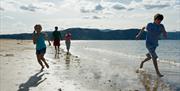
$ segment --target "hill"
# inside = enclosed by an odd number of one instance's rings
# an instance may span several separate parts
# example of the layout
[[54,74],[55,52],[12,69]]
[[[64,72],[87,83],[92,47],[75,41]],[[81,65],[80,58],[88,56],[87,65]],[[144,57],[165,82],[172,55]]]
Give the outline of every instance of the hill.
[[[68,29],[67,29],[63,31],[61,31],[62,36],[64,37],[65,33],[68,31],[72,33],[72,39],[75,40],[134,40],[135,38],[135,37],[140,30],[138,29],[134,29],[118,30],[109,30],[111,29],[105,30],[96,29],[80,28],[70,28]],[[31,39],[32,34],[30,33],[22,33],[20,34],[10,34],[0,35],[0,39],[20,39],[27,40]],[[180,38],[180,32],[168,32],[168,39],[179,40]],[[51,40],[52,38],[52,31],[50,32],[51,31],[46,31],[46,32],[50,38]],[[147,32],[144,32],[141,37],[141,39],[145,39],[146,33]]]

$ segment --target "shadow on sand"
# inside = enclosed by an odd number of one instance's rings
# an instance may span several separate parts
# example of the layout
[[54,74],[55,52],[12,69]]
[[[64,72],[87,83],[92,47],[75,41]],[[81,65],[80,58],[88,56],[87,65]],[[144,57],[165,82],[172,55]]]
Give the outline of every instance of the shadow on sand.
[[29,91],[29,88],[32,87],[36,87],[40,84],[48,78],[46,78],[42,79],[42,78],[44,74],[45,73],[41,74],[39,74],[43,71],[39,71],[39,72],[29,78],[27,82],[20,84],[18,91]]

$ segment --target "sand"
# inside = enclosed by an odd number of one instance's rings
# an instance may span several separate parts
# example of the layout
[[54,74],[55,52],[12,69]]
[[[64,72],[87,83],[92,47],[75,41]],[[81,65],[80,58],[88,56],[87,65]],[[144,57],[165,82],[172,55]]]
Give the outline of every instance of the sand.
[[[53,46],[47,46],[47,52],[45,57],[50,67],[49,69],[46,68],[42,71],[40,71],[41,68],[36,59],[35,50],[35,46],[33,45],[31,40],[22,40],[24,41],[16,40],[2,40],[1,38],[0,43],[0,91],[173,91],[173,88],[162,80],[164,79],[159,78],[155,75],[150,74],[145,71],[140,71],[139,73],[135,73],[135,69],[131,68],[129,69],[125,69],[124,63],[120,64],[122,66],[111,64],[113,65],[108,66],[109,68],[101,66],[102,63],[97,63],[93,60],[91,61],[80,58],[74,54],[67,55],[63,48],[60,50],[60,54],[56,54]],[[112,71],[113,68],[113,73]]]

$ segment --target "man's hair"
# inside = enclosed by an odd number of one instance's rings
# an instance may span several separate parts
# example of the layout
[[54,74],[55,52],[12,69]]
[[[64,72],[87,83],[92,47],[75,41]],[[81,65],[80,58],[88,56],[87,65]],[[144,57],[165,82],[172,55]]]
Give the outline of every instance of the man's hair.
[[40,24],[36,24],[34,27],[35,30],[39,28],[40,28],[41,31],[42,27]]
[[157,13],[159,14],[154,15],[154,20],[158,19],[162,21],[164,17],[162,16],[164,15]]
[[57,28],[59,27],[55,26],[55,30],[59,29]]

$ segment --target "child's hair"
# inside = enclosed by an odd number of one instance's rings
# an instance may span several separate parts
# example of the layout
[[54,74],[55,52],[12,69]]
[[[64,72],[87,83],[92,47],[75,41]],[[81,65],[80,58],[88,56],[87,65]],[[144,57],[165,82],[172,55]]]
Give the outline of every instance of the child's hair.
[[162,21],[164,17],[163,16],[162,14],[156,13],[158,14],[154,15],[154,20],[158,19]]
[[39,29],[42,30],[42,26],[40,24],[36,24],[34,27],[35,30]]

